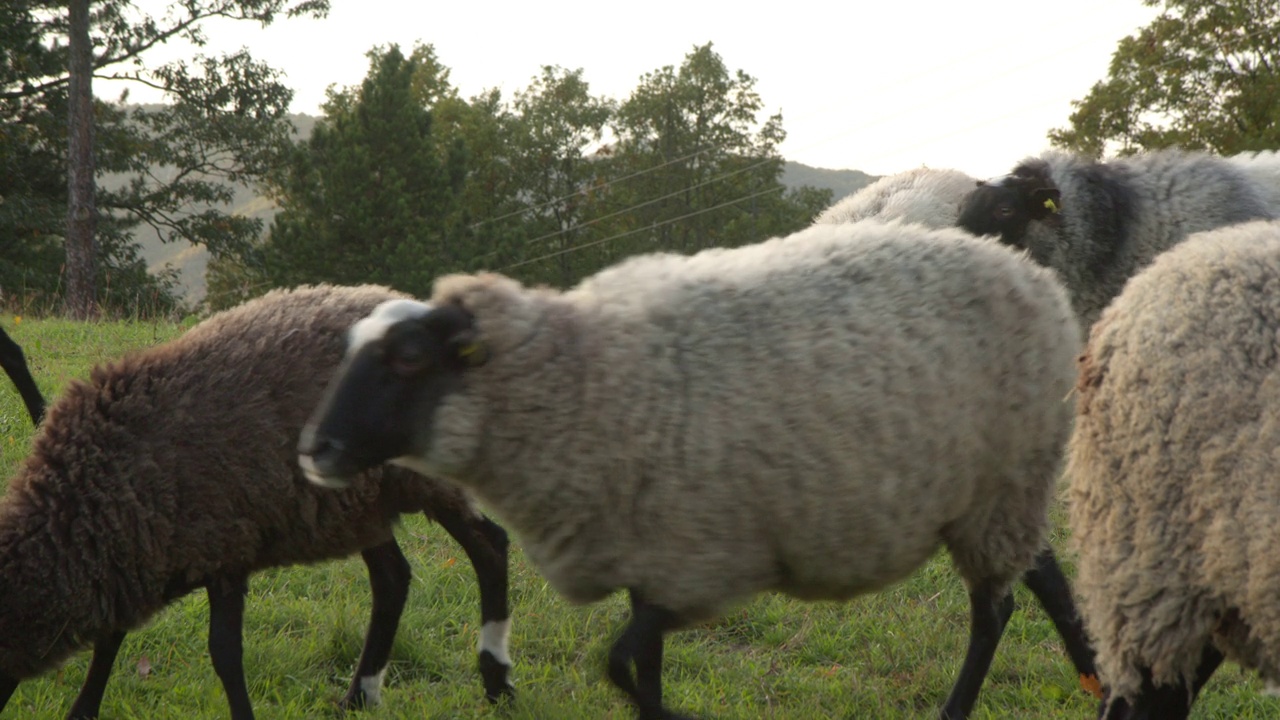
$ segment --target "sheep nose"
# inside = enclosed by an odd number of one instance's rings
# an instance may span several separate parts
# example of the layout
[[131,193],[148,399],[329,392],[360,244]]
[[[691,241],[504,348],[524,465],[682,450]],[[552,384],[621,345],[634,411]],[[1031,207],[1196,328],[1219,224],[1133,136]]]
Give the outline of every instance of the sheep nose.
[[298,453],[298,462],[304,474],[311,482],[321,486],[336,488],[344,488],[349,484],[348,473],[344,471],[343,461],[345,446],[341,441],[313,432],[304,432],[299,442]]
[[316,458],[341,454],[345,451],[346,447],[342,441],[319,432],[310,427],[305,429],[301,435],[298,446],[298,452],[303,455],[308,455]]

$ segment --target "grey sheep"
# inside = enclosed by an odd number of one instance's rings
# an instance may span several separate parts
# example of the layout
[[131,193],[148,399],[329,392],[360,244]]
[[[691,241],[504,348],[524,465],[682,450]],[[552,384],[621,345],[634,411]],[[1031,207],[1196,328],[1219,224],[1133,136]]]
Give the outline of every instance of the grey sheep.
[[1267,192],[1237,163],[1207,153],[1163,150],[1102,162],[1062,151],[1051,151],[1021,161],[1008,176],[980,184],[966,200],[959,219],[959,226],[977,235],[996,234],[1006,244],[1028,250],[1033,260],[1060,273],[1085,328],[1093,324],[1103,308],[1121,291],[1125,282],[1160,254],[1193,233],[1250,220],[1275,218],[1278,210],[1269,205]]
[[527,554],[556,590],[575,603],[594,602],[623,587],[630,592],[632,622],[610,652],[609,676],[647,719],[677,717],[663,707],[660,677],[663,633],[715,616],[758,592],[776,590],[807,600],[844,599],[901,581],[945,545],[968,586],[973,616],[968,654],[941,715],[963,719],[974,703],[1013,604],[1010,585],[1025,573],[1043,603],[1062,620],[1085,673],[1093,662],[1065,581],[1044,541],[1048,506],[1071,420],[1068,393],[1081,337],[1064,290],[1051,273],[997,243],[954,230],[867,221],[811,227],[793,235],[738,249],[638,256],[588,278],[572,290],[528,289],[501,275],[451,276],[438,280],[430,303],[391,302],[352,328],[346,360],[301,438],[299,461],[314,482],[341,488],[359,470],[390,460],[464,485],[517,533]]
[[1280,560],[1274,546],[1280,513],[1280,426],[1275,415],[1280,399],[1280,222],[1257,221],[1198,234],[1161,256],[1131,282],[1097,322],[1080,361],[1078,415],[1069,448],[1070,522],[1079,556],[1078,589],[1085,623],[1097,647],[1101,678],[1109,693],[1102,718],[1187,718],[1196,695],[1225,656],[1256,671],[1272,686],[1280,680]]
[[175,340],[94,369],[89,382],[76,381],[51,405],[28,456],[8,483],[0,511],[0,709],[23,679],[51,670],[84,645],[95,646],[91,667],[69,717],[96,717],[111,667],[125,635],[179,597],[203,586],[209,595],[209,653],[236,720],[253,717],[242,666],[242,618],[248,576],[256,570],[361,554],[369,569],[373,598],[372,618],[358,667],[342,703],[345,708],[375,704],[410,583],[410,568],[392,534],[399,514],[422,511],[440,523],[465,549],[480,580],[483,630],[479,664],[491,700],[508,691],[506,536],[501,528],[478,513],[461,491],[395,467],[364,472],[343,494],[323,491],[306,481],[296,464],[296,443],[303,425],[343,355],[341,332],[384,301],[401,296],[379,287],[344,288],[323,286],[269,294],[204,321]]
[[44,399],[30,373],[21,347],[0,327],[0,364],[19,392],[33,422],[38,426],[44,414]]
[[1280,151],[1272,151],[1247,152],[1229,156],[1226,159],[1247,174],[1259,189],[1267,205],[1277,217],[1280,217]]
[[814,222],[823,224],[852,222],[869,218],[917,223],[934,228],[950,227],[956,225],[961,203],[974,188],[977,181],[970,176],[957,170],[925,168],[921,167],[881,178],[826,209]]

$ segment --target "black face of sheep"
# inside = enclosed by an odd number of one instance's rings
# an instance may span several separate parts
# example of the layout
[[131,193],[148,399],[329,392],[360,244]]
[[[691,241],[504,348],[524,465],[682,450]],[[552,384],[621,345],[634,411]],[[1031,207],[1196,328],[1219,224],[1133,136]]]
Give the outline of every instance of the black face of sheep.
[[1057,214],[1061,208],[1061,193],[1047,175],[1047,169],[1021,165],[1013,174],[993,181],[977,181],[977,188],[968,195],[962,205],[958,225],[976,235],[999,235],[1003,244],[1026,249],[1025,238],[1028,224],[1033,221],[1046,219]]
[[462,372],[485,362],[484,348],[476,342],[470,315],[457,306],[433,308],[425,304],[400,301],[380,309],[353,330],[347,356],[299,439],[300,463],[309,478],[321,486],[346,487],[349,478],[363,470],[403,456],[421,456],[428,449],[417,447],[412,427],[425,427],[430,434],[431,415],[445,397],[462,386]]

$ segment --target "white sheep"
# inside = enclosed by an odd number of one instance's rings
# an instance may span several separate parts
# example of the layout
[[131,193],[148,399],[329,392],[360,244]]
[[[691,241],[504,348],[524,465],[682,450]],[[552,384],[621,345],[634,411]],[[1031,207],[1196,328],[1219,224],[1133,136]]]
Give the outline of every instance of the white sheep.
[[1078,415],[1069,449],[1070,522],[1080,555],[1078,583],[1082,613],[1098,651],[1098,666],[1111,700],[1103,706],[1105,718],[1187,718],[1196,695],[1225,656],[1255,670],[1272,686],[1280,680],[1280,559],[1274,547],[1280,516],[1280,421],[1280,343],[1280,222],[1256,221],[1194,235],[1133,278],[1096,324],[1080,362]]
[[[868,222],[819,226],[749,247],[707,250],[690,257],[662,254],[635,257],[589,278],[568,292],[528,288],[497,274],[440,278],[430,304],[401,301],[385,305],[352,329],[346,358],[299,443],[300,462],[313,482],[340,487],[358,470],[388,460],[454,480],[475,492],[519,537],[527,554],[556,590],[575,603],[594,602],[623,587],[630,593],[634,617],[610,653],[609,678],[635,702],[642,718],[675,718],[662,705],[660,676],[663,633],[712,616],[758,592],[776,590],[807,600],[848,598],[902,580],[945,545],[969,588],[973,616],[969,650],[942,717],[965,718],[976,698],[1013,604],[1010,585],[1043,557],[1047,512],[1070,422],[1068,394],[1081,337],[1064,290],[1051,273],[991,240],[909,224]],[[1068,592],[1057,599],[1075,611]]]
[[1268,203],[1269,193],[1243,165],[1208,153],[1160,150],[1103,162],[1057,150],[1021,161],[1009,175],[980,185],[966,200],[957,224],[976,235],[995,234],[1006,244],[1027,250],[1035,261],[1060,273],[1085,328],[1093,323],[1103,308],[1121,291],[1126,280],[1191,233],[1250,220],[1275,218],[1280,210]]
[[869,218],[916,223],[935,228],[956,226],[962,202],[977,184],[977,180],[957,170],[921,167],[881,178],[831,206],[817,217],[814,223],[825,224],[852,222]]

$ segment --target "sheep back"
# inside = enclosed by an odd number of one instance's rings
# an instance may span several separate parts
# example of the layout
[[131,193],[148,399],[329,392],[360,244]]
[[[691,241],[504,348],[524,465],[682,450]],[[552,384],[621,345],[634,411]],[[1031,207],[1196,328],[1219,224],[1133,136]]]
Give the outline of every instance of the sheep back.
[[773,588],[804,598],[843,598],[889,584],[909,574],[945,542],[965,578],[1010,581],[1026,569],[1041,546],[1050,494],[1070,419],[1069,393],[1081,338],[1064,291],[1052,274],[999,244],[957,231],[864,220],[856,224],[822,225],[746,248],[707,250],[690,257],[659,254],[637,257],[597,274],[566,293],[526,289],[502,275],[452,276],[438,280],[431,305],[458,303],[470,312],[490,356],[461,390],[444,396],[432,415],[424,467],[466,483],[520,538],[523,548],[555,588],[574,602],[589,602],[625,586],[689,619],[714,615],[727,603]]
[[1255,222],[1200,234],[1164,254],[1131,281],[1094,328],[1080,363],[1078,415],[1069,449],[1070,523],[1080,556],[1077,586],[1082,614],[1095,644],[1100,674],[1115,696],[1133,697],[1141,683],[1138,667],[1149,667],[1157,684],[1170,684],[1193,674],[1203,646],[1213,635],[1222,651],[1273,681],[1280,678],[1280,559],[1273,547],[1280,506],[1280,427],[1274,410],[1280,406],[1280,348],[1275,337],[1280,324],[1280,222]]
[[0,672],[22,679],[47,669],[108,631],[133,628],[174,599],[220,575],[344,556],[391,539],[390,525],[399,513],[464,501],[454,492],[400,469],[365,472],[348,491],[337,493],[308,484],[295,463],[297,435],[343,355],[345,330],[380,302],[398,295],[379,287],[344,288],[321,286],[274,292],[204,321],[176,339],[93,369],[89,381],[73,381],[48,411],[47,417],[0,503]]
[[880,178],[830,207],[818,216],[816,223],[829,224],[851,222],[869,218],[875,218],[923,224],[928,227],[941,228],[955,225],[963,199],[975,186],[977,180],[959,171],[950,169],[934,169],[922,167]]
[[1272,213],[1273,217],[1280,217],[1280,151],[1272,150],[1268,151],[1246,152],[1230,156],[1226,159],[1247,174],[1259,190]]

